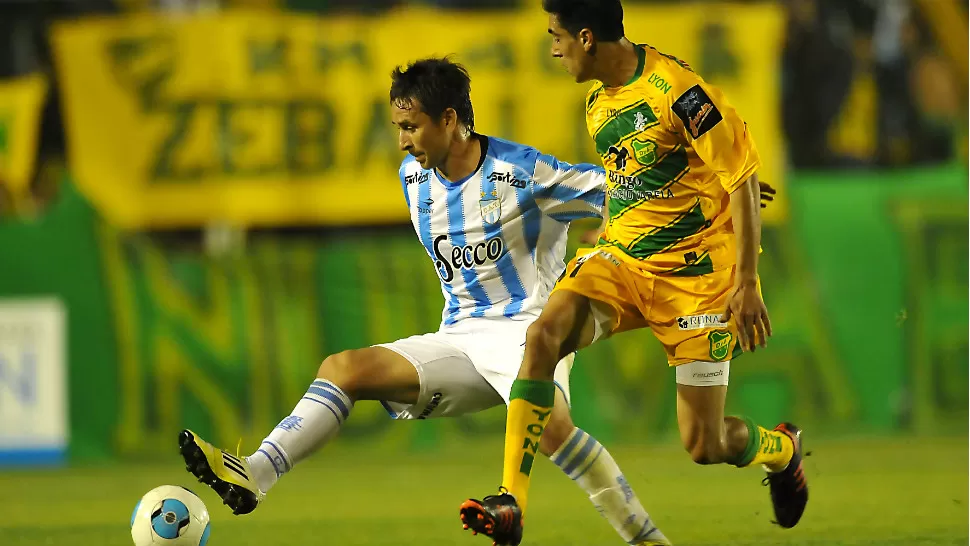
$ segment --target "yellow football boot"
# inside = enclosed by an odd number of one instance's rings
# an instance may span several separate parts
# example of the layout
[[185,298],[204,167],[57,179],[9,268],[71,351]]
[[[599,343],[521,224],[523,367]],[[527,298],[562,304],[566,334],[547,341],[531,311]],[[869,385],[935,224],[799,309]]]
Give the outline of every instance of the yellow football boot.
[[240,515],[252,512],[264,496],[253,479],[249,463],[244,459],[231,454],[208,443],[190,430],[182,430],[179,435],[179,450],[186,464],[186,470],[196,476],[200,482],[209,486],[223,499],[223,503],[231,508],[234,514]]

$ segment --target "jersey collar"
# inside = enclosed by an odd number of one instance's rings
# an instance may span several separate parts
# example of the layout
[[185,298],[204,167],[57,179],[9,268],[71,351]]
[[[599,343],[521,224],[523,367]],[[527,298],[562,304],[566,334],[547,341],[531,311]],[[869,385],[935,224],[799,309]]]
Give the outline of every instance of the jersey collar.
[[452,182],[438,172],[437,167],[433,171],[437,180],[447,187],[451,188],[460,186],[480,172],[488,154],[489,150],[489,140],[487,136],[476,133],[473,133],[473,137],[479,141],[481,148],[481,155],[478,163],[474,171],[462,179]]
[[638,60],[638,64],[635,72],[632,77],[625,85],[627,86],[632,84],[640,78],[644,70],[645,64],[645,48],[638,44],[633,44],[637,55]]

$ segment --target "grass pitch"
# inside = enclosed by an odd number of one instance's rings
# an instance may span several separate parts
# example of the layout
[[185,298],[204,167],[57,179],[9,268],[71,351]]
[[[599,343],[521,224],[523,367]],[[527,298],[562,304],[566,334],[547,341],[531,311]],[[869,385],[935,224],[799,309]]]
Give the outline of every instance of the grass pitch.
[[[108,466],[0,473],[0,546],[129,546],[128,519],[137,499],[152,487],[168,483],[188,486],[202,496],[214,520],[210,546],[316,545],[320,546],[485,545],[490,541],[461,532],[456,507],[468,496],[482,496],[495,489],[501,474],[501,439],[494,439],[476,446],[421,453],[380,453],[337,442],[285,477],[255,514],[233,517],[211,491],[192,481],[175,453],[164,464]],[[968,455],[966,438],[833,441],[812,443],[806,465],[812,496],[805,516],[797,528],[786,531],[772,525],[768,489],[760,486],[761,472],[727,467],[696,467],[677,446],[626,447],[611,450],[654,519],[677,545],[966,545],[968,541]],[[524,545],[590,546],[623,544],[587,501],[584,494],[546,460],[535,467]]]

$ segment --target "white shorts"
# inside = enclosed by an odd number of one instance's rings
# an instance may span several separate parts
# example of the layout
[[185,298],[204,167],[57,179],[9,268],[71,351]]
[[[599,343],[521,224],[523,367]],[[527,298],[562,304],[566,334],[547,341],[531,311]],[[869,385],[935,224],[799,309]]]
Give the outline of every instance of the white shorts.
[[[435,332],[409,337],[390,343],[376,345],[393,351],[410,361],[416,368],[420,382],[420,391],[417,402],[411,405],[384,401],[383,405],[394,419],[420,419],[455,416],[481,411],[504,403],[508,404],[512,384],[518,374],[522,362],[527,328],[534,320],[512,320],[505,318],[476,318],[462,320],[457,324]],[[568,378],[573,361],[572,353],[558,364],[554,378],[557,386],[569,402]]]

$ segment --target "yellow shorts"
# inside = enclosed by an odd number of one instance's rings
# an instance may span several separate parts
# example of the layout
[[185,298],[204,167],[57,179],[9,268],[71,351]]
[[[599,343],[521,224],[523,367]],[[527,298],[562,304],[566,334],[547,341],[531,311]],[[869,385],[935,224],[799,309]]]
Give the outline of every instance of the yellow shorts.
[[603,327],[603,337],[634,329],[649,327],[665,348],[670,366],[696,361],[718,362],[734,359],[742,353],[734,320],[722,324],[720,317],[727,307],[727,301],[734,284],[734,267],[727,268],[700,276],[659,276],[627,264],[605,249],[593,248],[571,260],[554,290],[567,290],[606,304],[612,311],[611,322]]

